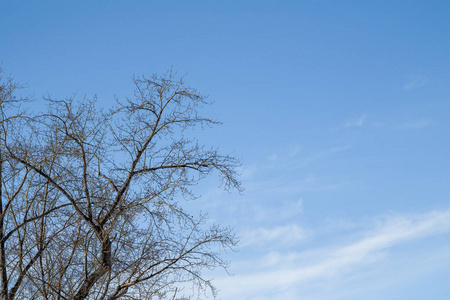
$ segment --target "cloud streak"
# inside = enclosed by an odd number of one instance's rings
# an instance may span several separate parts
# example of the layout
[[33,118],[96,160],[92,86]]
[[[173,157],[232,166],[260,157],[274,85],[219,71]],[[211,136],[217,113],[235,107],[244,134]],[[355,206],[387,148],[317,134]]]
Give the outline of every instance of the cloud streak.
[[354,127],[358,127],[362,126],[367,118],[367,117],[365,114],[359,117],[359,118],[347,121],[344,125],[345,128]]
[[404,123],[398,126],[397,125],[397,129],[404,130],[409,130],[420,129],[431,126],[437,125],[437,122],[433,120],[425,119],[419,119],[421,120],[417,120]]
[[428,79],[424,77],[420,76],[414,76],[416,77],[412,77],[407,83],[403,85],[403,89],[407,90],[411,90],[416,88],[424,86],[428,83]]
[[341,145],[343,146],[339,146],[322,151],[316,153],[310,156],[305,158],[301,163],[304,167],[304,165],[308,165],[322,160],[330,157],[338,153],[343,152],[344,152],[351,149],[353,147],[350,145]]
[[[243,299],[263,299],[263,295],[271,295],[271,299],[285,299],[287,291],[296,300],[298,288],[304,285],[341,276],[345,274],[350,275],[358,274],[355,270],[373,267],[374,262],[386,259],[384,255],[396,247],[413,240],[418,240],[448,232],[450,232],[450,210],[438,212],[434,211],[420,215],[388,216],[376,221],[372,228],[367,231],[357,233],[359,238],[350,243],[324,248],[319,248],[313,251],[295,253],[295,255],[274,255],[280,259],[277,265],[271,264],[270,268],[253,272],[238,273],[235,277],[222,278],[217,281],[222,290],[227,292],[221,295],[227,299],[233,299],[238,295]],[[286,235],[289,227],[266,232],[268,236]],[[410,261],[411,267],[414,268],[414,261]],[[302,257],[308,257],[307,263]],[[272,252],[271,256],[273,261],[274,254]]]
[[242,247],[252,245],[258,245],[260,246],[267,243],[277,243],[277,245],[285,245],[294,244],[305,239],[309,236],[309,231],[301,227],[296,224],[289,224],[287,225],[277,226],[269,229],[265,228],[260,228],[253,230],[246,231],[241,234],[241,241],[240,246]]
[[364,114],[359,117],[354,119],[350,119],[348,120],[344,123],[337,127],[333,129],[332,130],[332,131],[336,131],[343,128],[360,127],[364,125],[367,119],[367,115],[365,114]]

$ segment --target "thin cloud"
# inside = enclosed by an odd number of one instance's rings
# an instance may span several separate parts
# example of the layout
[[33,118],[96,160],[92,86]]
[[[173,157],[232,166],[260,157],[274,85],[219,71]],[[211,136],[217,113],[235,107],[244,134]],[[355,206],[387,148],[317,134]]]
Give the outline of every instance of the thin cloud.
[[367,117],[365,114],[356,119],[350,120],[347,121],[344,125],[345,128],[354,127],[358,127],[362,126],[367,118]]
[[242,211],[243,215],[248,215],[251,213],[254,217],[253,222],[259,222],[266,225],[271,224],[277,224],[281,222],[286,222],[286,220],[290,220],[296,218],[300,216],[303,210],[303,202],[301,198],[297,200],[288,200],[280,201],[277,205],[273,205],[270,209],[265,205],[258,204],[248,207],[243,208]]
[[318,152],[315,154],[308,157],[302,161],[301,165],[307,165],[321,160],[329,157],[332,156],[337,153],[346,151],[351,149],[353,147],[350,145],[342,145],[344,146],[340,146],[332,148],[322,151]]
[[404,123],[396,127],[396,129],[405,130],[409,130],[420,129],[431,126],[437,125],[437,122],[433,120],[425,119],[419,119],[421,120],[417,120]]
[[427,78],[420,76],[414,76],[416,77],[412,77],[407,83],[403,85],[403,89],[407,90],[411,90],[416,88],[424,86],[427,84],[428,80]]
[[302,148],[300,145],[297,144],[292,147],[290,152],[288,156],[290,157],[294,157],[298,154],[299,154]]
[[278,159],[278,155],[275,153],[271,154],[268,158],[269,158],[269,160],[273,161]]
[[343,128],[360,127],[364,125],[367,119],[367,115],[365,113],[357,118],[351,119],[348,120],[339,126],[333,129],[333,131],[336,131]]
[[248,180],[254,177],[255,174],[259,171],[258,167],[254,164],[252,165],[246,166],[242,166],[237,168],[237,171],[239,175],[240,179],[244,180]]
[[240,246],[258,245],[262,245],[275,242],[279,245],[295,244],[300,241],[304,240],[310,235],[309,231],[301,227],[296,224],[289,224],[266,229],[268,228],[260,228],[244,232],[241,235],[241,242]]
[[[223,299],[234,299],[238,294],[240,298],[251,299],[261,299],[266,295],[272,295],[271,299],[283,299],[283,295],[288,292],[293,300],[299,295],[298,287],[336,278],[341,278],[341,275],[356,276],[362,270],[377,266],[379,262],[387,259],[386,255],[394,248],[412,240],[418,240],[450,232],[450,210],[445,211],[435,211],[418,215],[388,216],[377,221],[372,228],[364,233],[358,233],[359,239],[345,245],[313,250],[306,253],[299,252],[294,255],[286,255],[270,253],[270,257],[277,262],[262,270],[253,271],[242,270],[245,274],[224,278],[219,278],[216,282],[223,292],[222,295]],[[412,267],[409,273],[413,272],[416,261],[413,260],[407,263]],[[303,256],[309,257],[305,263]],[[276,258],[284,257],[281,261]]]
[[247,183],[247,190],[255,192],[262,195],[258,196],[260,199],[268,197],[284,196],[284,197],[288,196],[299,195],[300,193],[314,191],[324,191],[335,190],[347,185],[349,183],[343,182],[328,182],[320,177],[316,178],[313,174],[311,174],[301,178],[287,178],[286,176],[282,176],[275,178],[263,181]]

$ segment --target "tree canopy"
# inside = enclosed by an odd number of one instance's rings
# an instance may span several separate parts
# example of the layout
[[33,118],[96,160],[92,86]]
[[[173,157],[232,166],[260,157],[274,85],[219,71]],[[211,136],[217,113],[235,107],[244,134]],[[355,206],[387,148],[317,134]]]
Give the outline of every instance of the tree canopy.
[[131,98],[115,102],[114,107],[100,109],[94,99],[45,99],[47,109],[43,112],[27,112],[24,108],[27,100],[17,96],[18,85],[8,78],[1,78],[0,95],[1,126],[0,131],[0,260],[1,299],[186,299],[191,293],[180,287],[190,284],[198,291],[210,290],[215,295],[216,291],[210,280],[201,275],[205,268],[226,267],[226,262],[220,257],[221,250],[235,246],[236,242],[232,229],[215,225],[207,227],[204,215],[194,216],[183,209],[186,199],[196,198],[191,188],[204,177],[213,173],[219,174],[224,188],[242,190],[235,171],[239,163],[233,156],[219,154],[219,150],[199,145],[189,129],[214,125],[217,121],[201,116],[199,110],[209,102],[170,71],[161,76],[133,78],[135,89]]

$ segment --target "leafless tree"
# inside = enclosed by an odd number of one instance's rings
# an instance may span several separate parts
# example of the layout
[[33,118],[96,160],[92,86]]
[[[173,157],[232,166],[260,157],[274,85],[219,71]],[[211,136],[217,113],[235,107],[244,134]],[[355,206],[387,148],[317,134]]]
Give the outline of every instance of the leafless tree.
[[17,111],[14,90],[17,86],[6,79],[1,86],[0,173],[1,177],[0,214],[0,259],[1,299],[184,299],[182,288],[188,284],[200,291],[210,290],[215,295],[216,291],[210,281],[201,275],[205,268],[226,267],[226,262],[221,259],[220,251],[235,245],[236,241],[230,228],[207,226],[204,215],[194,216],[182,209],[186,199],[193,199],[192,187],[212,172],[219,174],[225,189],[241,189],[234,170],[239,163],[232,157],[198,145],[195,139],[188,137],[193,127],[207,127],[218,122],[199,116],[198,110],[208,102],[199,94],[169,72],[162,76],[134,78],[135,89],[134,96],[106,111],[98,110],[95,100],[47,99],[48,112],[25,116]]

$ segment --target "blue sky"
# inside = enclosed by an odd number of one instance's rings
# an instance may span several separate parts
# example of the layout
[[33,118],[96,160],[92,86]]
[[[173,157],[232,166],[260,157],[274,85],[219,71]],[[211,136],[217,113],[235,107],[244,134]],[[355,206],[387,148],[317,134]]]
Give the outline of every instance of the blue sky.
[[233,226],[241,240],[238,251],[227,255],[231,261],[232,278],[222,271],[212,274],[224,300],[239,299],[315,299],[448,299],[450,268],[450,133],[449,115],[450,111],[450,4],[446,1],[9,1],[2,4],[0,18],[0,56],[5,70],[28,87],[24,92],[39,98],[48,94],[57,97],[98,95],[99,104],[107,106],[114,102],[113,96],[124,97],[132,94],[131,75],[162,73],[172,67],[192,86],[216,102],[203,113],[223,121],[223,125],[198,134],[199,139],[209,145],[218,145],[224,153],[233,153],[242,160],[241,178],[246,189],[243,195],[221,191],[212,177],[198,188],[202,196],[191,208],[209,211],[212,222]]

